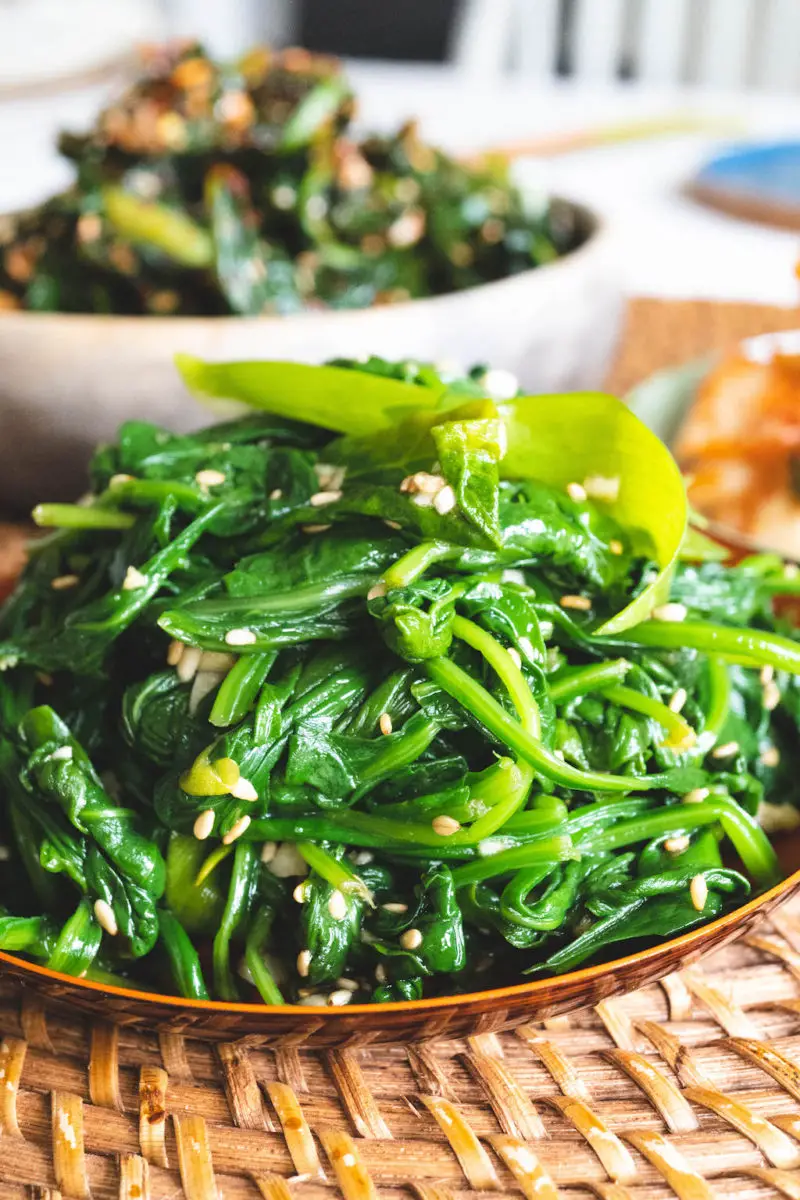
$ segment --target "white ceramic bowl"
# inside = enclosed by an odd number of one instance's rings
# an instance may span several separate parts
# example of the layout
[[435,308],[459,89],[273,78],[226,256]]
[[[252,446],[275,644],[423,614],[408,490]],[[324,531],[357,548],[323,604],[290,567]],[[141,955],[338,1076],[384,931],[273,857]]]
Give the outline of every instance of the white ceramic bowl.
[[181,432],[209,422],[209,415],[187,395],[172,363],[178,350],[214,360],[285,359],[317,363],[333,356],[357,357],[373,353],[392,359],[411,357],[436,362],[485,363],[514,372],[527,392],[550,392],[600,386],[618,337],[623,305],[622,285],[609,232],[593,214],[575,204],[576,216],[588,237],[578,249],[551,264],[461,292],[366,310],[313,312],[292,316],[181,318],[25,313],[0,313],[0,505],[22,508],[42,498],[66,499],[81,489],[87,455],[98,442],[111,439],[124,418],[149,419]]

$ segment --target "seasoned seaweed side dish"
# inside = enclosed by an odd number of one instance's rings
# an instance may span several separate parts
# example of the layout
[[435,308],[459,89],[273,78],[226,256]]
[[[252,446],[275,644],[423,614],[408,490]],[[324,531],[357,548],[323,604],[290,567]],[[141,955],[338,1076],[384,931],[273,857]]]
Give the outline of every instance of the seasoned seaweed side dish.
[[800,643],[788,622],[773,614],[773,597],[800,591],[795,571],[764,555],[729,566],[718,546],[687,526],[683,483],[668,452],[617,400],[600,394],[491,400],[497,372],[450,379],[419,363],[206,365],[185,357],[180,370],[195,394],[245,400],[255,412],[185,437],[133,420],[92,459],[90,496],[77,505],[41,505],[34,516],[48,527],[0,621],[1,816],[0,947],[71,974],[192,997],[317,1005],[406,1000],[494,986],[626,953],[708,922],[779,879],[776,857],[758,817],[794,821],[799,804]]
[[526,199],[510,182],[507,162],[489,159],[476,167],[459,163],[423,142],[411,123],[392,136],[358,139],[351,126],[355,102],[337,61],[296,49],[273,53],[259,48],[235,64],[214,64],[196,44],[183,44],[151,51],[141,78],[100,117],[89,136],[63,135],[60,148],[77,168],[75,187],[18,219],[5,222],[0,235],[0,309],[166,315],[283,314],[310,308],[357,308],[444,293],[501,278],[549,261],[577,246],[585,235],[568,205]]

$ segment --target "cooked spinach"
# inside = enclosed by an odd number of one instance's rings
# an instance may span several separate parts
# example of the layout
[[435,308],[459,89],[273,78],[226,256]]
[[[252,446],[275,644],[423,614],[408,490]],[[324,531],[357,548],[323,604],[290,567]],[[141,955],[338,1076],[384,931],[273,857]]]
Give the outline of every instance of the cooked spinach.
[[523,397],[496,403],[483,394],[483,374],[451,379],[422,364],[217,364],[183,359],[180,367],[194,392],[245,400],[260,413],[186,436],[130,421],[91,463],[92,496],[79,505],[40,505],[35,516],[53,532],[32,545],[29,566],[0,616],[1,831],[11,856],[0,887],[0,947],[69,972],[202,998],[319,1004],[412,999],[552,973],[668,938],[716,916],[779,879],[777,859],[758,817],[777,803],[799,806],[800,639],[772,599],[800,591],[793,569],[765,555],[729,565],[700,538],[685,538],[684,487],[667,452],[621,404],[605,396]]

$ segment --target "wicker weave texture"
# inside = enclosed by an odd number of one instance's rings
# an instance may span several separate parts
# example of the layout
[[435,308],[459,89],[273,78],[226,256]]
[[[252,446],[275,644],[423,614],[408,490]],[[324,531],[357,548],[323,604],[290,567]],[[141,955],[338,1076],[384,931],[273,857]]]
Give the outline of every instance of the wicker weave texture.
[[739,1200],[777,1194],[800,1198],[800,906],[795,906],[757,934],[679,976],[598,1008],[505,1035],[483,1035],[461,1042],[311,1052],[295,1045],[271,1049],[256,1038],[218,1046],[179,1034],[132,1031],[45,1008],[41,1000],[7,981],[0,986],[0,1200],[53,1196],[131,1200],[225,1200],[305,1198],[463,1200],[481,1191],[546,1200],[590,1191],[606,1200],[655,1200],[672,1195],[694,1200],[725,1194]]

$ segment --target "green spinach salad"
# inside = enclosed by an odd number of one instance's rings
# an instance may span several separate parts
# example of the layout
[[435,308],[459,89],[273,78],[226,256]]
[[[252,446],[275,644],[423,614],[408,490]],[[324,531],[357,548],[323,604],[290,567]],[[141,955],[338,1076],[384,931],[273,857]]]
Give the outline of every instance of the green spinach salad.
[[494,280],[546,263],[575,248],[587,236],[573,207],[522,193],[511,182],[507,160],[489,156],[473,164],[457,161],[422,141],[413,122],[389,136],[360,136],[353,128],[355,99],[337,61],[296,49],[273,52],[261,47],[231,65],[212,62],[197,44],[178,43],[149,52],[141,77],[100,116],[89,135],[63,135],[59,148],[77,169],[74,187],[0,227],[0,309],[164,315],[288,314],[311,308],[358,308],[450,292]]
[[513,983],[631,952],[708,922],[781,878],[762,815],[793,818],[799,802],[800,639],[772,601],[800,590],[796,570],[767,555],[727,565],[724,550],[687,525],[684,485],[667,450],[618,400],[594,394],[499,398],[497,371],[451,379],[419,363],[209,364],[183,357],[178,366],[196,396],[244,400],[251,414],[183,436],[133,420],[91,461],[91,493],[76,505],[42,504],[33,515],[52,530],[33,545],[28,565],[0,620],[1,818],[0,948],[79,977],[194,998],[316,1005],[409,1000]]

